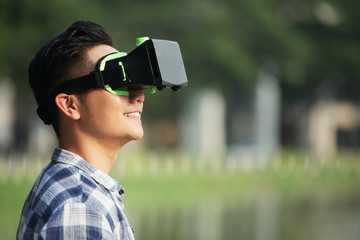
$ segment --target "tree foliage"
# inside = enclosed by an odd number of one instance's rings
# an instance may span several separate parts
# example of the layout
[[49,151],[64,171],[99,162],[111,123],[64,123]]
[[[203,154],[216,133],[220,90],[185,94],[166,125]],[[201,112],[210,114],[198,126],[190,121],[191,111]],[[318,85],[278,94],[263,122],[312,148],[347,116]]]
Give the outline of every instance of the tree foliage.
[[[180,43],[192,91],[205,87],[211,87],[230,92],[237,88],[252,85],[256,80],[259,67],[269,61],[273,62],[279,67],[285,92],[284,96],[285,100],[297,100],[309,97],[309,92],[318,86],[329,82],[336,87],[355,96],[354,88],[359,86],[360,44],[358,4],[355,0],[344,1],[336,0],[319,1],[315,0],[257,0],[251,1],[225,0],[221,1],[209,0],[192,0],[172,1],[158,0],[106,1],[84,0],[73,1],[69,0],[1,0],[0,8],[0,79],[11,78],[15,83],[20,101],[19,106],[20,112],[27,112],[29,103],[28,98],[30,90],[27,86],[27,65],[39,47],[48,39],[71,24],[74,20],[83,19],[95,21],[106,27],[114,39],[115,47],[120,50],[130,52],[135,46],[135,38],[142,36],[174,40]],[[21,122],[27,114],[19,118]],[[164,94],[168,98],[177,101]]]
[[190,78],[194,78],[193,84],[203,85],[205,83],[219,87],[228,86],[227,81],[234,83],[250,83],[255,80],[259,65],[269,60],[275,61],[282,70],[285,80],[291,82],[300,82],[305,81],[318,82],[336,77],[343,78],[354,78],[357,74],[359,62],[359,38],[357,22],[358,16],[355,5],[360,5],[354,1],[338,1],[334,0],[321,2],[313,0],[302,1],[298,0],[263,0],[247,1],[227,0],[223,1],[207,0],[159,1],[83,1],[56,0],[52,1],[38,0],[3,0],[0,4],[0,28],[1,32],[0,47],[1,59],[0,72],[1,76],[9,76],[21,85],[26,77],[26,69],[28,62],[42,43],[77,19],[89,19],[104,25],[112,34],[119,48],[129,51],[134,48],[134,38],[145,35],[155,38],[173,39],[180,42]]

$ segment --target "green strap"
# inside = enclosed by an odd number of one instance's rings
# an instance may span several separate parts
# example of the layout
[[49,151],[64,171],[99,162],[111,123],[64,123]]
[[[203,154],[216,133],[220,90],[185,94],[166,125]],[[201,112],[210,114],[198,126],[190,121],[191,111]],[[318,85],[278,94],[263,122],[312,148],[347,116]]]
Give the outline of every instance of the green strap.
[[129,91],[123,90],[114,90],[108,85],[106,85],[104,86],[107,91],[115,95],[122,96],[129,96]]

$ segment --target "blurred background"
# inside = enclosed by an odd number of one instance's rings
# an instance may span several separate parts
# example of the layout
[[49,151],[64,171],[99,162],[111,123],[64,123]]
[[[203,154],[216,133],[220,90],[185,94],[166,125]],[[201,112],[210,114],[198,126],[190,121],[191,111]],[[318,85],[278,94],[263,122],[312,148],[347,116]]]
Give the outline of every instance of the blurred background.
[[135,48],[135,38],[144,36],[177,41],[180,45],[189,82],[189,86],[177,92],[165,91],[146,96],[143,116],[144,138],[126,146],[120,151],[119,159],[110,174],[126,188],[125,207],[138,239],[355,239],[360,239],[360,164],[359,160],[360,128],[360,80],[360,50],[359,1],[322,0],[224,0],[140,1],[52,0],[0,0],[0,233],[1,239],[14,239],[23,203],[37,175],[50,159],[50,155],[57,142],[51,127],[45,126],[36,115],[36,104],[27,81],[27,67],[33,56],[43,43],[78,19],[94,21],[105,27],[111,35],[118,50],[128,52]]

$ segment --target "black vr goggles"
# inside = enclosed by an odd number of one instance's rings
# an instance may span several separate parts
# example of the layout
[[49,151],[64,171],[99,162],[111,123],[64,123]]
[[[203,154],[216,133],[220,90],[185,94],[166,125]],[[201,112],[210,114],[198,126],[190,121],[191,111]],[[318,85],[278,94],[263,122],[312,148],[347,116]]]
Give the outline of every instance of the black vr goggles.
[[[98,62],[94,71],[87,75],[74,79],[63,82],[50,92],[45,102],[54,101],[55,97],[60,93],[72,94],[79,93],[92,89],[103,88],[113,94],[121,96],[128,96],[131,90],[151,88],[152,92],[169,88],[175,90],[179,90],[182,86],[187,86],[188,82],[180,50],[178,43],[173,41],[151,39],[147,38],[137,38],[137,48],[128,54],[121,52],[112,53],[101,58]],[[39,106],[37,110],[38,114],[45,124],[50,124],[51,120],[45,106]]]

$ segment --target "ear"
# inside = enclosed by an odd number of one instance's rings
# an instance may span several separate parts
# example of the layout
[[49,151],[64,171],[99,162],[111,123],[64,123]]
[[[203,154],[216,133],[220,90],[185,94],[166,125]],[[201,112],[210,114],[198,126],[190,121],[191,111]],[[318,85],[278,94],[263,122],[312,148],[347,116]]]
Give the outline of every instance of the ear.
[[68,95],[64,93],[59,93],[55,98],[55,102],[58,107],[62,113],[66,115],[68,117],[74,120],[76,120],[80,119],[80,115],[79,108],[78,104],[79,102],[75,95]]

